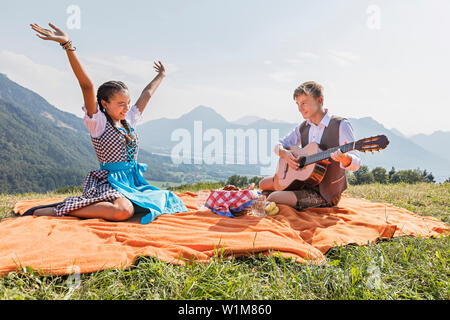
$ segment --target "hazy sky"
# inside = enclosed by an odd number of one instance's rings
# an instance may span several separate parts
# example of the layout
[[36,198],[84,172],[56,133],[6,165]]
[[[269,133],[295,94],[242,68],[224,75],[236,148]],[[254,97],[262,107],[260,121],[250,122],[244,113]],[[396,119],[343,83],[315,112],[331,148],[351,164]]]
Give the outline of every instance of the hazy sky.
[[[39,39],[28,25],[35,22],[48,28],[48,21],[67,31],[77,49],[77,54],[97,87],[103,82],[114,79],[127,82],[134,102],[145,85],[156,75],[152,67],[153,60],[160,60],[166,65],[167,76],[145,111],[144,121],[163,117],[176,118],[199,105],[211,106],[230,121],[246,115],[297,122],[303,121],[292,98],[293,91],[302,81],[315,80],[325,86],[325,105],[332,114],[358,118],[370,116],[389,128],[395,127],[405,134],[428,133],[438,130],[450,131],[450,92],[447,81],[450,68],[450,42],[447,35],[450,30],[450,0],[344,1],[313,1],[291,0],[276,1],[250,0],[205,1],[195,0],[135,1],[16,1],[2,3],[0,14],[0,71],[16,82],[35,91],[60,109],[82,116],[83,99],[76,79],[71,70],[65,53],[57,43]],[[70,11],[71,5],[80,12],[77,20],[77,11]]]

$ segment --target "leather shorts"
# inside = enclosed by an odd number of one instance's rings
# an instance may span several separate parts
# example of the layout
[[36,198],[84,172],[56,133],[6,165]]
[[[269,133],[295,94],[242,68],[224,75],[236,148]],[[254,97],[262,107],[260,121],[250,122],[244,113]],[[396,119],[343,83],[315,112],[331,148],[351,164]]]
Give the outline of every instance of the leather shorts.
[[[294,207],[297,210],[302,210],[307,208],[318,207],[329,207],[336,206],[340,202],[341,196],[340,194],[329,202],[326,201],[320,194],[318,186],[314,186],[316,187],[304,188],[300,190],[296,190],[290,191],[295,194],[297,201]],[[267,196],[274,191],[269,190],[265,190],[261,193],[267,197]]]
[[336,206],[339,202],[341,198],[341,195],[339,195],[330,201],[328,203],[322,196],[317,188],[313,187],[314,188],[306,188],[299,190],[291,191],[295,194],[297,201],[295,208],[297,210],[302,210],[307,208],[318,207],[329,207]]

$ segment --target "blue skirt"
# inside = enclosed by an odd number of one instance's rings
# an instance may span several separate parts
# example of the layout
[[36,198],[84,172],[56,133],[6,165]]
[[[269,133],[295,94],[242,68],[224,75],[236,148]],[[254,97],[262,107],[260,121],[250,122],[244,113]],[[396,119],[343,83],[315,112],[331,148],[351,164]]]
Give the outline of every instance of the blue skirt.
[[188,211],[186,207],[178,196],[168,190],[162,190],[149,184],[142,175],[147,169],[148,165],[144,163],[139,163],[133,159],[133,161],[105,163],[100,163],[100,169],[109,171],[108,176],[108,180],[112,187],[120,192],[133,203],[134,208],[136,206],[147,209],[148,214],[141,219],[141,224],[145,224],[149,223],[162,214],[168,213],[169,214]]

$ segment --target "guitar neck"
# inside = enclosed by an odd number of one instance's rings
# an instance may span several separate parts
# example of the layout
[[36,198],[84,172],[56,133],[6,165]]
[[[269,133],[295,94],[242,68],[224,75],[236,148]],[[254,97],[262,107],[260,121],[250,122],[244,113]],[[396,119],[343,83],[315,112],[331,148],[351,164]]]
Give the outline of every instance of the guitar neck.
[[355,149],[354,146],[354,142],[353,142],[340,146],[334,147],[326,150],[306,157],[305,164],[303,165],[308,165],[314,163],[324,160],[330,157],[332,153],[340,149],[342,153],[345,153]]

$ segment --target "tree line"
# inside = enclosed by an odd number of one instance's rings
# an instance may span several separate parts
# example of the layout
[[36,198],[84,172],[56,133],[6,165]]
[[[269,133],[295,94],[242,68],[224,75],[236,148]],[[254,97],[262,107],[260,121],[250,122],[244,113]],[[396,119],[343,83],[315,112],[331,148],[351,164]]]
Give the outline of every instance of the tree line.
[[[353,185],[357,185],[375,183],[385,184],[396,183],[405,183],[412,184],[421,182],[432,183],[436,182],[432,173],[418,168],[414,169],[398,170],[397,172],[393,166],[389,172],[384,167],[376,167],[371,170],[365,165],[362,165],[358,170],[352,173],[346,172],[349,184]],[[450,177],[446,182],[449,182]]]
[[[384,167],[376,167],[371,170],[366,165],[362,165],[357,171],[353,172],[346,171],[347,177],[349,184],[354,185],[376,183],[384,184],[395,183],[405,183],[412,184],[422,182],[431,183],[435,183],[435,179],[432,173],[426,170],[416,169],[397,170],[393,166],[389,172]],[[232,175],[225,181],[221,183],[225,185],[231,184],[241,188],[244,187],[253,182],[258,186],[259,181],[264,177],[256,176],[250,178],[238,175]],[[450,178],[449,178],[444,182],[450,182]]]
[[219,189],[227,185],[233,185],[240,188],[246,188],[249,184],[254,183],[256,188],[258,187],[259,181],[264,178],[260,176],[256,176],[250,177],[238,175],[237,174],[228,177],[227,180],[223,180],[215,182],[198,182],[194,184],[183,184],[178,186],[168,187],[167,190],[178,191],[178,192],[191,191],[206,190]]
[[[354,185],[377,183],[383,184],[402,183],[412,184],[422,182],[431,183],[435,183],[434,175],[426,170],[416,169],[398,170],[397,172],[394,166],[388,171],[382,167],[376,167],[371,170],[366,165],[362,165],[358,170],[352,173],[348,171],[346,173],[349,184]],[[264,178],[260,176],[248,177],[235,174],[229,177],[226,181],[210,182],[200,182],[193,184],[185,184],[178,186],[167,188],[170,190],[178,190],[176,191],[189,190],[196,191],[206,189],[217,189],[229,184],[234,185],[240,188],[245,188],[251,183],[255,183],[256,187],[258,187],[259,181]],[[450,182],[450,178],[449,178],[444,182]]]

